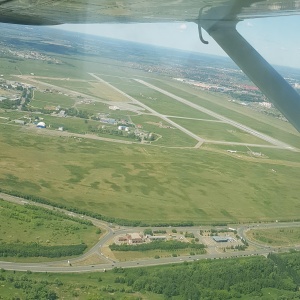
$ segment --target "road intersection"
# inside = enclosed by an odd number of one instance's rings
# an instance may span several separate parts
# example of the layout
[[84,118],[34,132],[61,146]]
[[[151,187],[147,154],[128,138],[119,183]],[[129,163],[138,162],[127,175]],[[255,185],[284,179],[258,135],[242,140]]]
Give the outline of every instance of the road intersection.
[[[188,256],[170,257],[166,257],[157,259],[153,258],[133,260],[129,261],[116,261],[104,255],[101,249],[117,235],[145,230],[144,228],[134,227],[128,227],[112,226],[112,224],[87,216],[74,213],[64,209],[56,208],[54,209],[65,214],[91,221],[93,225],[105,230],[105,233],[96,244],[81,256],[69,260],[39,263],[20,263],[0,261],[0,267],[7,270],[41,272],[70,273],[74,272],[76,273],[83,272],[100,271],[104,272],[117,267],[122,268],[143,267],[178,263],[208,259],[221,259],[237,257],[260,255],[266,256],[271,252],[278,251],[278,247],[271,247],[268,245],[258,244],[257,242],[251,241],[246,237],[246,232],[251,229],[258,228],[275,228],[300,227],[300,222],[281,223],[279,222],[271,223],[249,224],[238,225],[236,230],[239,237],[247,241],[252,246],[252,250],[228,252],[224,252],[210,251],[206,254]],[[21,198],[2,193],[0,193],[0,198],[6,201],[21,205],[27,204],[34,205],[48,209],[53,210],[53,206],[38,203]],[[75,265],[95,253],[101,255],[103,263],[84,265]],[[185,231],[196,233],[201,229],[208,228],[208,226],[202,227],[196,226],[194,227],[179,227],[175,229]],[[281,247],[280,252],[289,251],[291,247]],[[300,246],[294,247],[294,249],[300,250]],[[159,229],[163,228],[153,228],[153,230]]]

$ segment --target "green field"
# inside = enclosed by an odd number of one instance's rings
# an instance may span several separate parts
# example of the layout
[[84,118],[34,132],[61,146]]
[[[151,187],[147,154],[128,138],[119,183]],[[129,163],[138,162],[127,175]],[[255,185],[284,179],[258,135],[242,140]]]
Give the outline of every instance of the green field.
[[[84,77],[84,76],[78,67],[73,64],[67,62],[60,65],[54,64],[48,64],[47,62],[40,60],[26,60],[11,58],[13,59],[1,58],[0,56],[0,60],[1,74],[6,76],[19,75],[30,75],[31,72],[38,76],[42,76],[69,77],[72,73],[72,77],[79,78]],[[65,62],[64,57],[62,60]]]
[[48,126],[52,126],[49,128],[54,129],[56,129],[62,126],[64,129],[70,132],[77,133],[85,133],[89,131],[89,126],[92,126],[97,127],[102,125],[103,124],[98,121],[93,120],[89,120],[85,121],[85,119],[73,117],[65,117],[67,118],[62,117],[58,117],[47,115],[43,115],[43,120],[46,124]]
[[[276,149],[259,147],[248,147],[240,145],[222,145],[206,144],[201,147],[210,151],[219,152],[238,158],[241,154],[243,159],[247,156],[250,161],[249,149],[252,151],[257,152],[262,154],[261,158],[256,157],[253,161],[259,161],[259,163],[273,164],[284,165],[299,166],[300,160],[299,152],[288,151],[283,149]],[[232,154],[228,153],[227,150],[232,150],[238,152]]]
[[[197,141],[186,134],[182,132],[178,129],[173,127],[168,123],[155,116],[149,115],[140,115],[138,116],[131,116],[132,121],[136,124],[141,124],[144,130],[155,133],[161,136],[158,140],[153,143],[154,145],[158,145],[178,147],[192,147],[196,145]],[[161,123],[164,127],[169,126],[173,128],[159,128]]]
[[292,227],[288,228],[257,229],[251,230],[247,232],[247,237],[251,240],[253,240],[259,243],[272,245],[273,246],[292,246],[299,245],[300,243],[300,228],[298,227]]
[[[226,152],[213,151],[209,149],[171,149],[139,145],[124,145],[83,139],[80,143],[73,139],[37,135],[21,129],[22,127],[1,125],[0,149],[4,149],[0,152],[0,176],[1,188],[46,198],[52,201],[113,217],[131,220],[140,220],[151,223],[162,222],[193,221],[197,223],[228,222],[293,219],[298,219],[300,214],[298,180],[300,172],[299,163],[291,163],[288,151],[281,151],[282,157],[272,157],[271,149],[267,160],[234,157]],[[289,157],[285,161],[285,154]]]
[[[8,111],[0,110],[0,117],[7,118],[10,120],[21,119],[25,116],[27,116],[30,114],[27,112],[9,111]],[[5,121],[3,122],[7,122],[9,120],[1,119]]]
[[37,78],[39,81],[44,82],[60,87],[66,88],[70,90],[75,91],[95,97],[96,97],[104,101],[127,102],[130,100],[123,95],[114,90],[105,84],[96,80],[91,76],[90,77],[91,81],[80,81],[72,79],[54,79],[40,78],[42,79]]
[[140,84],[133,80],[124,78],[120,78],[114,77],[113,79],[107,76],[99,75],[99,77],[104,79],[114,86],[123,91],[134,98],[160,113],[173,116],[178,116],[195,118],[213,120],[214,118],[206,114],[199,111],[195,111],[194,109],[183,104],[169,97],[151,89]]
[[42,245],[68,245],[80,243],[86,243],[89,247],[93,245],[97,242],[99,235],[96,234],[97,228],[91,225],[81,224],[77,218],[68,218],[61,214],[55,215],[51,215],[46,210],[36,207],[33,209],[29,206],[23,206],[10,203],[0,199],[0,242],[13,243],[17,242],[24,243],[37,242]]
[[88,112],[89,113],[94,113],[92,114],[101,113],[110,113],[111,111],[110,109],[109,111],[108,105],[100,102],[92,102],[94,103],[86,104],[82,104],[78,103],[76,106],[78,110],[83,110]]
[[35,90],[34,95],[34,99],[31,100],[30,105],[36,108],[42,108],[42,109],[47,106],[60,106],[63,108],[68,108],[74,105],[75,101],[69,97],[61,94],[53,93],[43,93]]
[[53,79],[41,78],[37,78],[37,80],[43,82],[51,84],[56,86],[65,88],[70,90],[75,91],[92,96],[94,96],[90,89],[91,89],[91,85],[90,82],[86,81],[78,81],[71,78],[71,80],[65,79]]
[[170,118],[170,119],[192,132],[198,135],[199,137],[210,140],[246,143],[253,144],[268,144],[268,143],[252,135],[233,126],[229,124],[217,122],[210,122],[194,120],[174,118]]

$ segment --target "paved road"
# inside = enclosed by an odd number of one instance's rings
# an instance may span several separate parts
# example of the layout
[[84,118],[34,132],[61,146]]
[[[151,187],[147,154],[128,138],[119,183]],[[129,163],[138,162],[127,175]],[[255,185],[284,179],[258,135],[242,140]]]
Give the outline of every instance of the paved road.
[[75,137],[87,139],[90,139],[103,141],[116,143],[127,144],[132,144],[136,142],[134,142],[118,139],[106,138],[91,134],[82,134],[74,133],[66,131],[60,131],[48,129],[42,129],[38,128],[34,125],[32,126],[22,127],[25,129],[31,130],[37,132],[35,133],[53,136]]
[[18,77],[22,79],[28,80],[34,83],[36,83],[52,89],[53,89],[75,96],[80,96],[93,101],[98,101],[100,100],[95,97],[93,97],[93,96],[78,92],[65,88],[58,86],[52,84],[46,83],[42,81],[37,80],[30,76],[20,75],[15,75]]
[[[84,254],[76,258],[70,259],[70,262],[73,263],[81,261],[87,257],[91,256],[93,254],[98,252],[102,245],[112,238],[114,234],[113,230],[107,223],[91,217],[78,214],[69,211],[64,209],[56,208],[54,209],[69,216],[73,216],[79,218],[91,221],[93,225],[99,228],[105,229],[106,232],[96,244]],[[44,204],[35,202],[29,200],[14,196],[9,195],[4,193],[0,193],[0,199],[13,203],[22,205],[27,204],[33,205],[45,208],[51,210],[55,207],[48,205]],[[62,260],[55,262],[50,262],[47,264],[62,264]],[[66,263],[65,259],[63,263]],[[105,257],[102,258],[105,259]]]
[[[116,262],[106,257],[106,263],[94,265],[78,266],[70,266],[66,264],[66,261],[60,261],[40,263],[17,263],[0,261],[0,268],[9,270],[24,271],[29,270],[35,272],[69,272],[79,272],[102,271],[112,269],[116,267],[128,268],[142,266],[153,266],[166,264],[181,263],[185,261],[191,261],[205,259],[219,259],[258,255],[266,255],[273,251],[277,251],[278,247],[271,247],[259,244],[250,241],[248,242],[257,247],[258,250],[229,252],[225,253],[214,252],[201,255],[189,256],[171,257],[156,259],[143,259],[134,261]],[[107,229],[106,232],[101,238],[96,245],[80,257],[74,259],[70,259],[71,264],[82,261],[85,258],[95,253],[98,253],[102,246],[110,240],[116,235],[123,233],[142,231],[145,229],[139,227],[131,228],[127,227],[111,228],[108,223],[86,216],[80,215],[63,209],[55,208],[56,210],[69,215],[90,220],[95,226]],[[238,234],[243,238],[246,239],[245,232],[252,228],[279,228],[300,226],[300,222],[293,222],[289,223],[251,224],[239,226],[237,229]],[[34,202],[21,198],[1,193],[0,194],[0,198],[10,202],[23,205],[26,204],[30,204],[53,210],[52,206]],[[198,234],[200,227],[176,227],[177,231],[190,231]],[[279,251],[289,251],[290,247],[281,247]],[[201,229],[208,229],[208,226],[201,226]],[[300,245],[292,248],[300,249]],[[154,230],[163,228],[153,228]]]
[[229,124],[250,134],[268,142],[275,146],[290,150],[296,150],[292,146],[261,133],[251,128],[232,120],[214,112],[203,107],[171,93],[167,91],[157,87],[151,84],[139,79],[134,80],[144,85],[178,101],[191,107],[197,110],[205,113],[221,121]]
[[[212,144],[229,145],[245,146],[252,147],[265,148],[282,149],[287,149],[282,147],[282,146],[266,144],[253,144],[249,143],[233,142],[219,141],[209,140],[205,140],[205,143],[208,144]],[[299,151],[296,149],[294,149],[294,151]]]
[[226,253],[210,254],[200,255],[181,257],[172,257],[156,259],[141,260],[137,261],[118,262],[114,263],[97,265],[85,266],[71,266],[65,267],[59,266],[55,266],[45,263],[22,263],[0,262],[0,267],[7,270],[25,271],[29,270],[33,272],[49,272],[64,273],[83,272],[100,271],[109,270],[118,267],[126,268],[139,267],[154,266],[168,264],[181,263],[185,261],[193,261],[203,259],[218,259],[236,257],[250,256],[257,255],[266,255],[271,251],[261,250],[255,251],[250,251]]
[[[249,239],[246,235],[247,231],[251,230],[260,229],[266,229],[283,228],[300,227],[300,222],[291,222],[285,223],[277,222],[275,223],[270,223],[262,224],[264,223],[256,224],[251,224],[239,226],[237,230],[238,235],[245,240],[250,244],[256,247],[267,249],[284,249],[288,250],[291,246],[285,247],[271,247],[270,245],[256,242]],[[300,246],[296,246],[291,248],[300,248]]]

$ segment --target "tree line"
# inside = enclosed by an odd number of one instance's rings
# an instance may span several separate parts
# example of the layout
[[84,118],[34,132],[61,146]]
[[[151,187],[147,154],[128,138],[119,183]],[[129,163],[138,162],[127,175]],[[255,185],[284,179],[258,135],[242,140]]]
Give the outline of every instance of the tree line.
[[84,244],[70,245],[63,245],[47,246],[41,245],[37,243],[0,243],[0,256],[5,257],[47,257],[49,258],[62,257],[78,255],[82,254],[87,247],[87,245],[83,243]]
[[166,250],[168,251],[184,249],[190,249],[201,250],[202,254],[206,253],[205,247],[207,247],[203,244],[188,243],[186,242],[174,241],[170,240],[172,241],[155,241],[148,243],[139,244],[131,245],[122,244],[122,245],[113,244],[109,246],[112,251],[138,251],[159,250]]

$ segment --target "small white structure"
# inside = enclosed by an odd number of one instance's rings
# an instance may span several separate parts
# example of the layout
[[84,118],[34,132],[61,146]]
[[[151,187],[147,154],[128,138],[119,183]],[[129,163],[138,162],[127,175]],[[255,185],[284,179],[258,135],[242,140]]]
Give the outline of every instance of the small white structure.
[[57,115],[60,117],[65,117],[65,110],[61,110]]
[[118,130],[122,130],[129,131],[129,127],[125,126],[118,126]]
[[37,124],[37,128],[46,128],[46,124],[44,122],[40,122]]
[[120,109],[119,107],[114,105],[115,106],[109,106],[110,111],[111,110],[115,110],[113,111],[117,110],[121,110]]
[[259,105],[269,109],[272,108],[272,103],[268,102],[260,102]]

